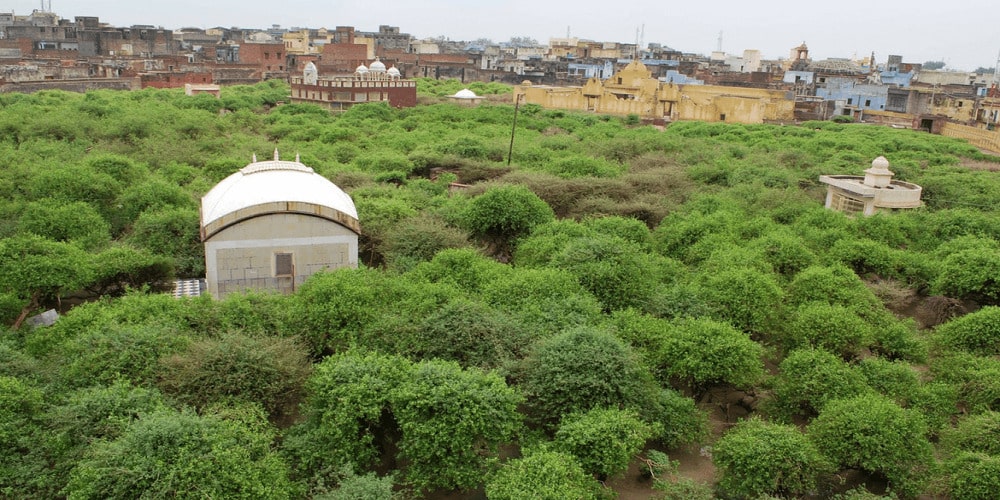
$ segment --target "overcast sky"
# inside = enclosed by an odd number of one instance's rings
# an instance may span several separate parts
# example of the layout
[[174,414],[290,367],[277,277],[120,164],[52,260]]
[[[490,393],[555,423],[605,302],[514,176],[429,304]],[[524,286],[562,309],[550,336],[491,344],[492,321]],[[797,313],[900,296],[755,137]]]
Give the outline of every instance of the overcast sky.
[[[473,40],[481,37],[503,42],[514,36],[529,36],[543,43],[554,37],[570,36],[599,41],[636,42],[638,32],[644,28],[643,45],[654,41],[684,52],[707,54],[716,49],[721,30],[723,51],[740,55],[744,49],[759,49],[767,59],[788,58],[790,49],[806,41],[813,60],[831,57],[867,57],[874,50],[878,61],[884,63],[889,54],[902,55],[905,62],[945,61],[950,69],[963,70],[995,66],[1000,50],[1000,0],[953,0],[945,3],[926,0],[718,0],[681,2],[666,0],[577,0],[572,2],[553,0],[299,0],[278,1],[246,0],[52,0],[52,10],[62,17],[98,16],[102,22],[118,26],[149,24],[171,29],[191,26],[205,28],[218,26],[267,27],[275,23],[284,27],[332,28],[339,25],[353,26],[360,31],[374,31],[382,24],[393,25],[418,38],[441,36],[454,40]],[[41,0],[0,0],[0,10],[23,15],[41,7]]]

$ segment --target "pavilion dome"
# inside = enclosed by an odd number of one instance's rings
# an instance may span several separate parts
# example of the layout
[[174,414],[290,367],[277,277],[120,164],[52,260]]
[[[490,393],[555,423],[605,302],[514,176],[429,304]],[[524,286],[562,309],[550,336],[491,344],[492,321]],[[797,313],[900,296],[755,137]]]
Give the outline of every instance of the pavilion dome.
[[363,63],[356,68],[355,73],[364,74],[368,73],[369,72],[369,68],[367,68]]
[[456,98],[465,99],[474,99],[478,97],[474,92],[467,88],[457,91],[452,97]]
[[209,233],[213,233],[244,218],[280,211],[282,206],[303,205],[317,207],[323,212],[330,211],[341,214],[349,225],[358,227],[358,216],[356,208],[350,196],[333,183],[299,161],[279,161],[276,150],[274,160],[255,161],[224,179],[203,196],[201,203],[201,228],[214,227]]
[[397,78],[401,76],[400,70],[394,66],[387,69],[387,75],[391,77]]
[[383,63],[376,57],[375,61],[371,63],[370,67],[370,71],[375,72],[386,72],[387,70],[385,64]]

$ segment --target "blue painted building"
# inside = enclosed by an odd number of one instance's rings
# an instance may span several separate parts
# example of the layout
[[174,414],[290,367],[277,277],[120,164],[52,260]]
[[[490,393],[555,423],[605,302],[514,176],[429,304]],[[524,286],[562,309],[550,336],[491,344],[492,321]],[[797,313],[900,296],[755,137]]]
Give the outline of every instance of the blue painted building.
[[794,84],[802,84],[811,85],[814,81],[815,73],[810,71],[794,71],[790,70],[785,72],[783,79],[783,83]]
[[584,63],[568,63],[568,76],[572,76],[588,78],[596,77],[603,80],[611,77],[614,72],[614,66],[611,60],[606,60],[602,63],[594,63],[590,64]]
[[659,78],[660,81],[670,83],[688,85],[704,85],[704,81],[696,79],[680,73],[676,70],[671,69],[667,71],[665,76]]
[[830,101],[842,101],[846,108],[858,110],[885,110],[886,103],[888,98],[888,86],[868,83],[858,83],[852,78],[827,78],[825,88],[816,88],[816,96]]

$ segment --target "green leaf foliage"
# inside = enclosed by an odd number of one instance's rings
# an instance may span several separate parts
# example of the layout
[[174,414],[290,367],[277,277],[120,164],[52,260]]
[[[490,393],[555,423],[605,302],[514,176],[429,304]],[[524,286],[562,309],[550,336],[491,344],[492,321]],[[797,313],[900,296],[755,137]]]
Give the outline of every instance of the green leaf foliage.
[[572,454],[556,451],[540,450],[528,453],[525,457],[508,461],[503,464],[499,471],[487,480],[485,490],[487,498],[494,500],[560,500],[564,499],[583,500],[595,500],[603,497],[601,484],[584,471],[578,460]]
[[772,382],[774,390],[774,402],[778,414],[812,414],[820,412],[828,402],[837,399],[852,397],[870,391],[863,374],[834,354],[818,349],[804,349],[791,352],[778,366],[779,373]]
[[949,473],[948,488],[952,498],[957,498],[975,500],[987,500],[995,497],[1000,488],[1000,457],[978,453],[967,453],[963,452],[947,462],[946,466]]
[[794,312],[791,319],[786,325],[784,341],[788,349],[809,347],[820,348],[847,358],[855,357],[860,354],[861,349],[868,347],[872,342],[874,335],[871,326],[851,309],[840,305],[831,305],[825,302],[811,302],[799,306]]
[[564,416],[554,436],[554,447],[558,450],[568,453],[576,457],[585,471],[602,480],[625,471],[631,459],[641,451],[645,443],[653,434],[653,430],[632,411],[613,408],[594,408],[584,413],[575,413]]
[[490,188],[485,193],[472,199],[468,206],[461,216],[462,226],[468,230],[472,235],[504,248],[512,248],[518,238],[525,236],[536,226],[553,220],[554,214],[551,208],[535,194],[523,186],[508,185]]
[[673,321],[651,347],[658,372],[669,378],[681,379],[688,388],[703,390],[709,385],[722,383],[744,388],[754,385],[763,375],[763,348],[744,333],[725,323],[707,319],[683,319]]
[[322,474],[334,472],[346,464],[356,470],[363,470],[374,464],[378,457],[378,451],[375,446],[375,437],[389,430],[393,423],[386,418],[390,411],[392,389],[403,382],[411,364],[400,357],[351,352],[327,358],[317,365],[307,384],[307,397],[302,408],[306,419],[303,423],[291,429],[285,447],[292,458],[298,475],[314,483],[322,480]]
[[983,453],[995,456],[1000,456],[1000,412],[988,411],[977,415],[970,415],[960,420],[956,426],[943,432],[941,438],[945,448],[956,454],[964,451],[968,452]]
[[431,360],[415,365],[407,375],[407,380],[392,391],[392,411],[403,435],[399,443],[400,457],[410,462],[405,471],[406,481],[419,491],[435,488],[449,488],[468,489],[480,484],[488,459],[497,457],[499,445],[512,439],[520,427],[520,416],[516,410],[521,398],[517,392],[508,387],[500,377],[472,370],[464,371],[456,364]]
[[960,349],[982,356],[993,356],[1000,355],[1000,307],[988,306],[977,311],[952,320],[939,326],[934,333],[938,342],[953,349]]
[[395,443],[399,459],[408,465],[403,470],[406,483],[417,491],[439,488],[469,489],[479,484],[487,464],[497,456],[499,445],[512,439],[520,427],[521,418],[516,409],[522,398],[496,375],[474,370],[463,370],[456,364],[436,360],[412,363],[401,357],[352,352],[328,358],[318,365],[308,384],[308,396],[304,406],[307,421],[291,430],[286,447],[303,479],[314,486],[324,481],[324,476],[347,464],[359,470],[374,465],[380,456],[376,443],[385,440]]
[[739,268],[726,270],[704,276],[702,286],[706,301],[719,311],[717,315],[742,331],[753,334],[761,333],[767,330],[780,315],[780,305],[783,293],[777,281],[771,273],[762,272],[747,268]]
[[1000,304],[1000,281],[995,277],[1000,276],[1000,249],[977,248],[958,251],[945,257],[941,264],[940,272],[932,284],[932,289],[937,293],[952,297],[978,300],[984,303],[994,305]]
[[741,498],[758,498],[764,495],[797,496],[816,492],[822,476],[833,472],[832,467],[809,439],[794,426],[771,423],[755,418],[740,422],[726,433],[712,448],[712,461],[721,472],[719,489],[726,497]]
[[144,416],[128,427],[118,439],[97,444],[90,455],[78,463],[66,488],[67,498],[119,498],[139,496],[158,497],[200,497],[205,495],[229,498],[290,498],[287,465],[270,448],[271,436],[239,423],[208,416],[201,417],[190,413],[163,411]]
[[233,333],[221,335],[217,338],[194,340],[182,351],[162,358],[157,384],[165,393],[186,404],[199,409],[228,398],[236,398],[260,404],[272,415],[277,416],[290,413],[299,401],[304,383],[311,370],[307,350],[292,338],[260,337]]
[[566,415],[603,407],[644,407],[652,401],[651,376],[626,344],[609,333],[594,328],[579,328],[540,341],[525,360],[519,378],[519,385],[525,396],[530,416],[536,421],[552,426]]
[[809,436],[823,454],[842,468],[858,468],[868,472],[881,474],[888,479],[892,490],[906,497],[912,497],[922,491],[929,478],[928,472],[933,461],[931,445],[926,436],[926,426],[923,419],[918,413],[901,408],[889,399],[879,395],[867,394],[832,401],[820,411],[819,416],[809,425],[808,432]]

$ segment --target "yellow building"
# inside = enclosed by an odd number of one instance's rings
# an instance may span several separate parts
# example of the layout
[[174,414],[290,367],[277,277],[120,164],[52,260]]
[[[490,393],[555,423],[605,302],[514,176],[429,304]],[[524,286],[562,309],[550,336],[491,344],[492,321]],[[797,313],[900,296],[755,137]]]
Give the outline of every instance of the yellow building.
[[672,121],[695,120],[712,122],[751,123],[794,122],[794,99],[789,92],[749,88],[665,83],[654,78],[643,63],[634,61],[606,81],[591,77],[582,87],[558,87],[535,85],[527,82],[515,87],[514,99],[524,96],[522,102],[534,104],[547,108],[587,111],[604,114],[624,115],[635,114],[647,119]]

